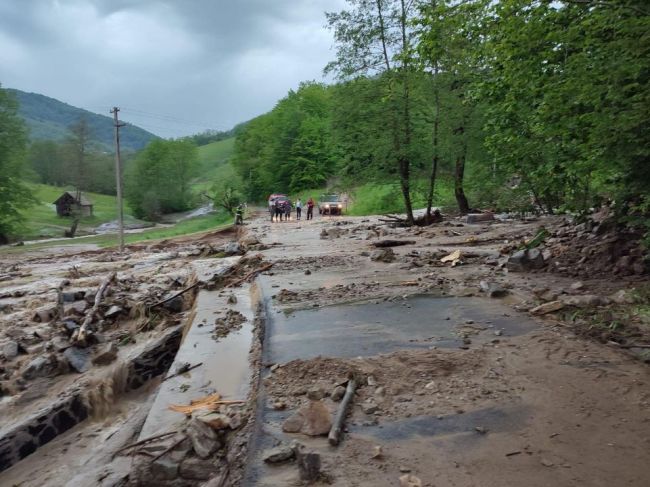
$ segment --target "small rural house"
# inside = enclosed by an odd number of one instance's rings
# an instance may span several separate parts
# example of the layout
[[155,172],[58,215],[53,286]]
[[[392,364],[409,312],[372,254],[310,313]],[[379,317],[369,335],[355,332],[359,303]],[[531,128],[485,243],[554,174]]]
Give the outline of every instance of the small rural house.
[[75,212],[80,216],[92,216],[93,212],[93,203],[82,195],[80,195],[78,200],[76,194],[66,190],[54,203],[56,206],[56,211],[59,216],[71,216]]

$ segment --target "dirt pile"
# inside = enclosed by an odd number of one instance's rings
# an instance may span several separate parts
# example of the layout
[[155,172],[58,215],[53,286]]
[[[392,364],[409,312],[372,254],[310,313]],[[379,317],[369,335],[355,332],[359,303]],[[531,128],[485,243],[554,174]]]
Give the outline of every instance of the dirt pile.
[[549,271],[576,277],[638,276],[647,275],[650,270],[647,251],[642,246],[640,232],[616,225],[609,219],[599,220],[589,219],[577,225],[567,219],[556,227],[551,228],[548,236],[538,248],[544,257]]

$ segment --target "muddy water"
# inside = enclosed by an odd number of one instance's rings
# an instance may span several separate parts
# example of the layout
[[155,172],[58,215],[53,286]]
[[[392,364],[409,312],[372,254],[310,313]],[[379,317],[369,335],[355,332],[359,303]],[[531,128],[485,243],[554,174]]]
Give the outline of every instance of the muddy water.
[[227,336],[216,341],[213,337],[214,323],[227,307],[225,293],[201,290],[195,302],[195,313],[174,363],[169,371],[171,375],[179,364],[188,363],[192,365],[202,363],[202,365],[186,373],[163,382],[141,433],[142,438],[171,430],[185,420],[183,415],[168,409],[170,404],[189,404],[191,400],[200,398],[217,392],[223,397],[229,399],[245,399],[249,391],[251,371],[248,357],[253,337],[253,320],[249,295],[247,290],[236,291],[237,303],[234,307],[248,319],[238,330],[231,331]]
[[516,336],[534,329],[537,325],[531,320],[522,316],[511,316],[513,312],[496,301],[478,298],[416,296],[394,301],[380,301],[323,307],[316,309],[294,311],[287,314],[271,313],[267,327],[268,343],[265,360],[270,363],[282,363],[298,358],[307,359],[322,355],[344,357],[370,356],[406,348],[457,347],[464,345],[461,335],[463,330],[472,332],[471,341],[480,343],[495,338],[495,332],[504,336]]

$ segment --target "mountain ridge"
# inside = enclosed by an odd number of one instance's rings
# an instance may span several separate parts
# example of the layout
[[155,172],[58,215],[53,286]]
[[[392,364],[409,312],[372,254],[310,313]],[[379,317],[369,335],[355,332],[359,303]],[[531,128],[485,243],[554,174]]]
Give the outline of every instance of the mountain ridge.
[[[19,104],[18,113],[25,122],[29,130],[29,140],[47,140],[62,141],[69,133],[68,127],[79,120],[82,116],[86,118],[93,134],[93,140],[108,150],[112,150],[114,134],[113,121],[111,117],[98,114],[82,108],[77,107],[40,93],[27,92],[13,88],[6,89],[15,96]],[[135,125],[129,123],[121,129],[120,134],[121,147],[127,150],[139,150],[143,148],[151,141],[159,137]]]

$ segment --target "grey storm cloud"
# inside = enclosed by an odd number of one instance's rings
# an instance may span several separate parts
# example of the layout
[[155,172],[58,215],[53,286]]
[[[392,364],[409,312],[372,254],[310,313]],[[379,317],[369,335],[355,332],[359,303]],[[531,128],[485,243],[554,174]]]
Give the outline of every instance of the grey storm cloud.
[[305,80],[322,80],[322,69],[333,56],[331,33],[326,29],[324,12],[343,9],[343,0],[0,0],[0,82],[3,86],[41,93],[105,115],[113,104],[122,107],[122,118],[165,137],[186,135],[208,129],[225,129],[268,110],[289,90]]

